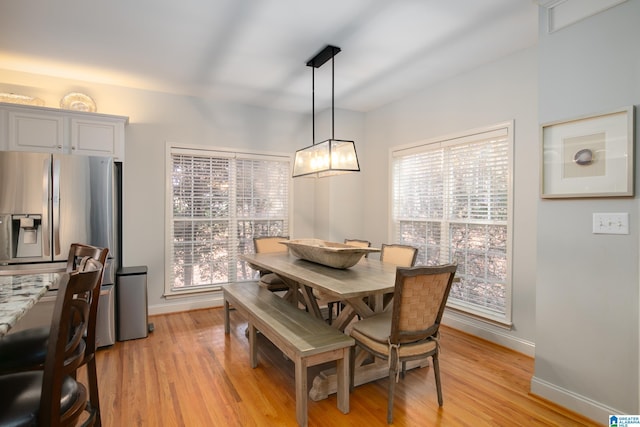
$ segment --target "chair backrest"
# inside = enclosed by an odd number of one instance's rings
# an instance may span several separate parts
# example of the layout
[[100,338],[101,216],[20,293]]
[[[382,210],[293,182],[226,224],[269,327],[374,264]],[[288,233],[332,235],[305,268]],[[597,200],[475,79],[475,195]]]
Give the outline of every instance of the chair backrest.
[[353,246],[366,248],[371,246],[371,242],[366,240],[354,239],[344,239],[344,243]]
[[86,360],[92,357],[96,350],[96,332],[97,314],[99,302],[99,298],[104,272],[104,266],[109,252],[108,248],[103,248],[77,243],[73,243],[70,247],[67,263],[67,272],[78,271],[84,271],[89,268],[94,269],[96,260],[101,266],[101,272],[100,279],[96,285],[96,289],[94,290],[95,296],[91,301],[88,326],[86,334]]
[[394,295],[390,340],[392,344],[420,341],[436,334],[438,330],[457,267],[456,263],[438,266],[421,266],[409,268],[397,268]]
[[253,239],[255,252],[258,253],[264,253],[285,252],[288,250],[287,246],[281,244],[278,242],[289,240],[289,236],[265,236],[263,237],[256,237]]
[[[61,276],[52,319],[49,338],[43,372],[43,381],[39,415],[39,425],[60,425],[61,410],[60,405],[63,384],[68,376],[75,377],[75,372],[84,359],[85,345],[84,335],[87,331],[91,301],[98,297],[95,294],[96,284],[100,282],[103,272],[103,266],[98,262],[90,262],[85,271],[65,273]],[[86,406],[87,398],[86,388],[79,386],[79,399],[65,411],[65,418],[71,417],[70,421],[81,414]]]
[[[366,240],[354,239],[344,239],[344,243],[349,245],[352,246],[358,247],[367,248],[371,246],[371,242]],[[366,258],[369,254],[367,253],[363,256]]]
[[98,261],[104,266],[109,252],[108,248],[102,248],[79,243],[71,244],[68,256],[66,270],[68,272],[75,271],[81,269],[81,265],[88,257]]
[[413,267],[416,261],[418,249],[412,246],[397,244],[382,244],[381,248],[380,261],[391,263],[401,267]]

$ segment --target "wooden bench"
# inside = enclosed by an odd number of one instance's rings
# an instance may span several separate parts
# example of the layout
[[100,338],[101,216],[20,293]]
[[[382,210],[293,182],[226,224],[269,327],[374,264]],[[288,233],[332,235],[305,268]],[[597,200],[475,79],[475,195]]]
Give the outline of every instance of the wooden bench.
[[307,426],[307,367],[336,360],[337,369],[337,407],[343,413],[349,413],[349,366],[350,350],[355,344],[354,339],[322,321],[299,309],[275,294],[253,283],[237,283],[223,286],[225,315],[225,334],[230,334],[229,311],[231,305],[247,318],[249,329],[250,362],[253,369],[257,366],[257,353],[256,330],[258,330],[295,363],[296,418],[299,426]]

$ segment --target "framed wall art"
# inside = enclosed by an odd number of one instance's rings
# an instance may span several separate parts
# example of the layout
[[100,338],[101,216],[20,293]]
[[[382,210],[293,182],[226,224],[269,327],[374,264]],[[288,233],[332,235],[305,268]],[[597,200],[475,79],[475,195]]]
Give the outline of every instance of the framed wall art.
[[541,198],[617,197],[628,197],[634,195],[634,106],[624,108],[595,115],[582,117],[565,121],[558,121],[541,125],[542,148],[541,153]]

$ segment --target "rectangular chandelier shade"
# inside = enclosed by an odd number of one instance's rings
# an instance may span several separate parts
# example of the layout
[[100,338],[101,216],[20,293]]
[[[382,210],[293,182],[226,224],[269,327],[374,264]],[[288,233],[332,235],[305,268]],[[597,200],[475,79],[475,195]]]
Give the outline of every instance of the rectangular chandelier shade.
[[[296,151],[293,169],[293,177],[325,177],[347,173],[360,171],[354,141],[335,139],[334,132],[335,123],[334,96],[334,56],[341,51],[339,47],[328,45],[306,63],[312,70],[312,145]],[[332,91],[331,102],[331,138],[320,143],[315,144],[315,69],[320,67],[330,59],[332,60],[331,87]]]
[[360,170],[354,141],[330,139],[304,148],[300,150],[296,151],[293,168],[293,177],[323,177],[337,175],[352,172],[359,172]]

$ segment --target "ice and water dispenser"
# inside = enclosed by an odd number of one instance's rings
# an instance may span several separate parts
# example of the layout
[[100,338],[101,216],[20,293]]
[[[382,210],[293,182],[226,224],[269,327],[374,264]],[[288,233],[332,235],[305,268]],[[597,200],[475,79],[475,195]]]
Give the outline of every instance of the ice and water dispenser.
[[42,215],[38,214],[0,214],[0,260],[5,261],[28,258],[39,258],[43,256],[42,232]]

